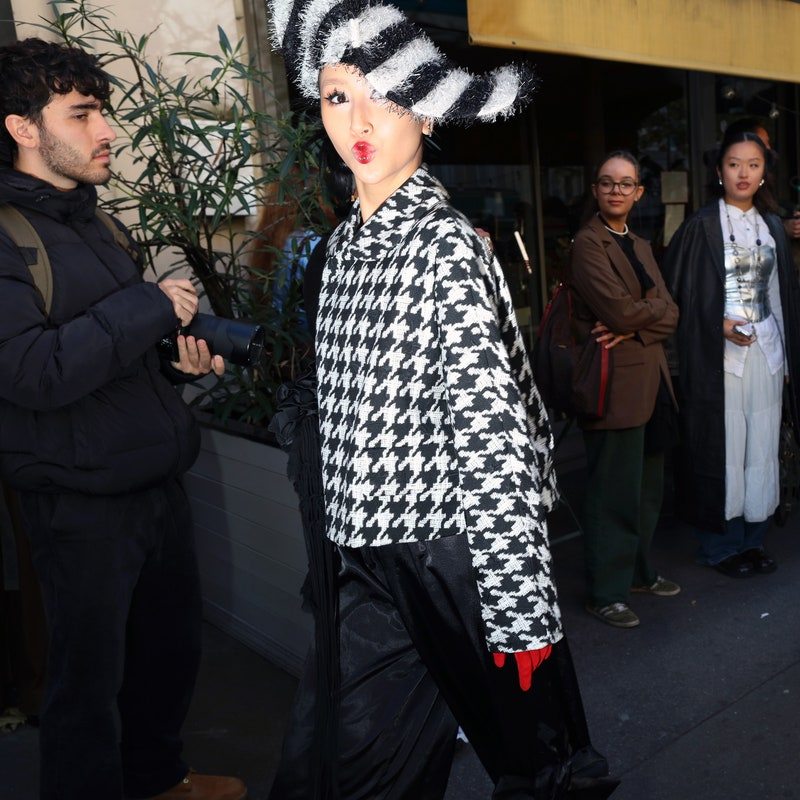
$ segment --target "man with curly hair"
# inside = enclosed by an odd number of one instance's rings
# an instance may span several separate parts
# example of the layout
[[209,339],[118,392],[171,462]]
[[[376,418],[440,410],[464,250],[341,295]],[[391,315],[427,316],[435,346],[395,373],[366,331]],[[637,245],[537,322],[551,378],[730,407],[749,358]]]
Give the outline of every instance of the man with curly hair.
[[171,384],[225,368],[204,343],[178,336],[180,360],[162,363],[155,346],[164,335],[189,322],[197,311],[197,293],[188,279],[143,282],[136,249],[120,222],[98,216],[96,186],[109,182],[114,134],[103,113],[111,85],[95,57],[77,48],[29,39],[0,48],[0,203],[33,228],[50,261],[52,292],[42,291],[33,274],[38,249],[20,245],[5,222],[0,232],[0,455],[0,475],[18,494],[43,594],[49,626],[48,683],[41,716],[41,799],[48,800],[120,800],[124,797],[199,800],[242,800],[247,790],[238,779],[193,774],[182,760],[180,732],[193,690],[200,655],[201,601],[189,506],[179,479],[196,457],[199,441],[193,417]]

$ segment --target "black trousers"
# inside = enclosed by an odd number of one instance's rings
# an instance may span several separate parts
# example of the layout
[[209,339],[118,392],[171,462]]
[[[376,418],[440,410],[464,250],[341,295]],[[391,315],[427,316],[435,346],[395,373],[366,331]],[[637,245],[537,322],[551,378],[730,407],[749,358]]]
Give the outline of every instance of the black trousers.
[[645,425],[629,429],[584,431],[588,473],[583,513],[584,550],[589,603],[599,608],[616,602],[629,603],[631,586],[651,586],[659,576],[652,563],[651,544],[661,511],[664,480],[664,452],[647,452],[645,445]]
[[[605,760],[592,750],[569,651],[565,639],[555,646],[553,656],[535,672],[531,692],[519,690],[515,663],[509,658],[503,671],[495,668],[484,641],[478,594],[465,536],[456,536],[422,543],[355,549],[340,548],[342,563],[339,579],[341,674],[338,732],[338,797],[342,800],[433,800],[444,796],[459,723],[495,784],[494,799],[607,798],[617,782],[576,776],[574,759],[582,753],[587,775],[608,773]],[[283,757],[270,796],[271,800],[308,800],[314,796],[311,754],[313,748],[317,666],[313,654],[307,661],[284,743]]]
[[[4,485],[0,489],[0,503],[5,503],[16,546],[16,561],[19,579],[19,591],[2,593],[2,577],[0,577],[0,654],[0,662],[5,662],[10,670],[9,685],[16,688],[18,695],[15,703],[11,703],[9,697],[3,697],[3,686],[0,684],[0,708],[16,704],[26,716],[39,716],[42,701],[46,658],[46,626],[40,586],[32,564],[29,539],[23,531],[24,527],[19,510],[19,499],[13,491]],[[4,659],[1,651],[5,649],[7,653]],[[0,675],[4,664],[0,663]]]
[[123,797],[152,797],[180,781],[189,770],[181,760],[180,730],[187,712],[199,664],[201,629],[201,597],[188,500],[181,486],[175,481],[156,488],[120,496],[22,493],[21,499],[34,562],[41,582],[49,630],[47,681],[40,728],[41,800],[119,800]]

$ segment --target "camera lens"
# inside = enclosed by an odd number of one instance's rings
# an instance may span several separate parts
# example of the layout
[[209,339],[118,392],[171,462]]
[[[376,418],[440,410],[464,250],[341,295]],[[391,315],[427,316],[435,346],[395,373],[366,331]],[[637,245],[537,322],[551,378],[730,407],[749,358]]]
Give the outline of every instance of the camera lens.
[[261,356],[265,342],[265,333],[262,326],[235,320],[230,320],[206,314],[197,314],[184,333],[206,341],[212,354],[221,356],[233,364],[241,366],[253,366]]

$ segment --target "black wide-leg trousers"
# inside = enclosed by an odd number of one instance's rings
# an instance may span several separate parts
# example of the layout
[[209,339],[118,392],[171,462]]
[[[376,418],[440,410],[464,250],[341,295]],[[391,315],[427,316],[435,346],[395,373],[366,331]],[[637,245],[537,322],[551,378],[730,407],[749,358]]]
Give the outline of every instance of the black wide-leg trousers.
[[[456,731],[459,723],[495,784],[494,800],[577,798],[607,798],[617,782],[574,776],[575,755],[580,754],[583,764],[594,761],[585,774],[606,774],[605,760],[592,750],[569,651],[565,639],[554,647],[553,655],[534,673],[532,691],[520,691],[513,657],[501,671],[495,667],[484,641],[479,598],[465,536],[456,536],[420,543],[356,549],[342,548],[339,578],[341,684],[338,707],[338,797],[342,800],[435,800],[444,796],[454,750]],[[300,684],[270,800],[308,800],[314,796],[311,754],[313,748],[317,666],[312,653]]]
[[41,583],[49,630],[47,678],[40,728],[41,771],[40,795],[43,800],[119,800],[123,797],[151,797],[178,783],[189,770],[181,760],[180,730],[188,709],[199,663],[201,631],[201,598],[188,499],[177,480],[152,489],[116,496],[21,493],[21,501],[35,566]]

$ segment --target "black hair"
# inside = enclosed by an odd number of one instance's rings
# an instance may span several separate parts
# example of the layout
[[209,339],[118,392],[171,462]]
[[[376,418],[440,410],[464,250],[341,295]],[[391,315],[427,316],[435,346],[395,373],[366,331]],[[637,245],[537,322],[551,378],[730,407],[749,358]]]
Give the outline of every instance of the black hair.
[[[30,38],[0,47],[0,120],[4,121],[8,115],[19,115],[37,124],[41,123],[43,110],[55,94],[64,95],[74,90],[85,96],[91,96],[102,103],[107,101],[111,93],[109,76],[100,66],[98,57],[79,48],[45,41],[37,38]],[[4,126],[0,124],[0,160],[10,162],[16,150],[16,144]]]
[[627,161],[634,167],[636,175],[637,182],[639,181],[641,170],[640,164],[637,158],[629,150],[623,149],[617,149],[609,152],[604,155],[602,159],[598,161],[593,172],[593,182],[600,176],[600,170],[605,163],[612,159],[617,158]]
[[[757,145],[764,158],[764,184],[758,188],[753,198],[754,205],[761,214],[770,213],[777,213],[778,206],[770,186],[769,176],[775,162],[775,156],[758,135],[751,131],[732,126],[729,126],[725,133],[717,155],[716,166],[718,173],[721,173],[723,161],[729,149],[736,144],[747,142],[751,142]],[[724,189],[719,178],[716,184],[711,187],[718,198],[724,196]]]
[[355,180],[352,172],[347,166],[332,144],[326,133],[322,130],[322,143],[320,151],[320,169],[324,191],[330,201],[337,219],[342,220],[348,215],[353,203],[353,197],[355,193]]
[[759,128],[769,133],[769,128],[765,120],[759,117],[752,116],[740,118],[728,124],[725,133],[727,135],[737,135],[745,132],[756,133]]

